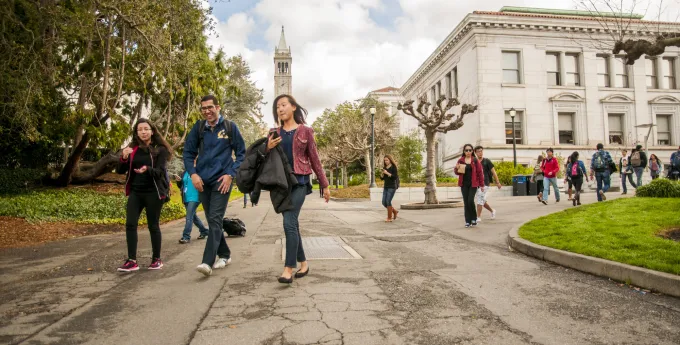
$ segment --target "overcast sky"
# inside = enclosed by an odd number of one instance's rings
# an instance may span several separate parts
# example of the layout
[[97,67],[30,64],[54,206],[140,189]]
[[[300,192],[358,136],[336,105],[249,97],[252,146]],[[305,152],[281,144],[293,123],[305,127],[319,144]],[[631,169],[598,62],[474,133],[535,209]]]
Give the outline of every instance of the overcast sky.
[[[309,124],[324,110],[344,101],[364,97],[369,91],[388,86],[400,87],[467,14],[475,10],[498,10],[504,6],[544,7],[570,9],[576,9],[574,0],[496,0],[474,1],[434,0],[210,0],[217,23],[218,37],[210,37],[209,43],[216,49],[221,46],[228,55],[241,54],[250,65],[256,85],[264,90],[266,105],[264,111],[266,122],[273,123],[271,112],[274,88],[274,48],[278,43],[282,25],[284,25],[287,43],[292,49],[293,96],[310,111]],[[672,7],[677,9],[679,0],[665,0]],[[643,13],[648,5],[644,4],[637,12]]]

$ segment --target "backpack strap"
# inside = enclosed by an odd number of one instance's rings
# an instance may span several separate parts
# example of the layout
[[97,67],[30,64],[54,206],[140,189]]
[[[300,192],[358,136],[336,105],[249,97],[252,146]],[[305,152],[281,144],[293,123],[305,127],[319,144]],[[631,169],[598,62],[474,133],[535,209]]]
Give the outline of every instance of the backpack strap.
[[[233,148],[233,122],[225,118],[224,118],[222,122],[222,126],[228,135],[228,139],[232,148]],[[203,150],[203,143],[205,127],[207,123],[207,120],[199,120],[199,148],[198,153],[199,157]]]

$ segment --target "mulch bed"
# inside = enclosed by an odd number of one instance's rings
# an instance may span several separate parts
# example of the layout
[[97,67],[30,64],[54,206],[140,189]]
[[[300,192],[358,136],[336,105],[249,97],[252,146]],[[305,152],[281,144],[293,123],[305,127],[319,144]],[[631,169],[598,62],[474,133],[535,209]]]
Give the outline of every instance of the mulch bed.
[[103,225],[101,224],[82,224],[71,222],[30,223],[23,218],[5,217],[0,217],[0,248],[17,247],[24,247],[59,240],[74,238],[89,235],[104,234],[124,231],[124,226],[116,224]]

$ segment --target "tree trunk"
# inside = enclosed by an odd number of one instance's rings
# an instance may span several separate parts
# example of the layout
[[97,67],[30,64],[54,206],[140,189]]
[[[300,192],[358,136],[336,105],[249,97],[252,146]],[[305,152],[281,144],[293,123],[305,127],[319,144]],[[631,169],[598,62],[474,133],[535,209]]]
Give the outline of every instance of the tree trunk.
[[347,171],[347,167],[348,166],[344,165],[342,167],[342,184],[344,188],[348,188],[348,180]]
[[332,186],[334,179],[333,181],[334,175],[334,169],[330,168],[332,169],[329,169],[329,189],[331,184]]
[[365,164],[366,168],[366,172],[369,185],[371,182],[371,177],[373,167],[371,166],[370,155],[370,149],[364,153]]
[[83,135],[78,145],[74,147],[71,153],[56,182],[57,185],[65,187],[69,185],[72,179],[73,174],[77,169],[81,158],[89,142],[89,133],[86,131]]
[[425,130],[426,142],[426,151],[427,155],[425,179],[426,180],[425,193],[425,197],[424,204],[437,204],[439,203],[436,196],[436,183],[435,140],[435,131],[431,130]]
[[115,167],[119,161],[119,158],[122,151],[117,152],[108,154],[95,163],[92,169],[91,169],[86,172],[75,174],[72,179],[71,183],[76,184],[82,184],[91,182],[98,177],[104,174],[111,172]]

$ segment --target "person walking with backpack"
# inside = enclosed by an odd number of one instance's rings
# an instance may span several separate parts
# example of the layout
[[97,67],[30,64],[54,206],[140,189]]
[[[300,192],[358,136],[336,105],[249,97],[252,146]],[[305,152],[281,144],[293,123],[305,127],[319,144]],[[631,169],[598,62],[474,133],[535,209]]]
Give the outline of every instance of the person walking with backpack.
[[[284,94],[276,97],[273,103],[273,116],[278,128],[272,131],[268,139],[267,148],[268,154],[280,144],[298,184],[292,187],[290,197],[292,204],[292,209],[283,211],[283,226],[286,239],[286,254],[283,273],[278,279],[279,283],[289,284],[293,282],[293,277],[301,278],[307,275],[310,269],[303,248],[300,232],[299,217],[306,195],[313,193],[310,175],[313,171],[317,177],[326,203],[328,203],[330,196],[329,184],[320,160],[312,127],[306,126],[305,118],[307,114],[307,110],[298,104],[292,96]],[[301,269],[294,273],[292,272],[297,266],[298,261]]]
[[382,204],[387,210],[387,217],[386,222],[391,222],[397,218],[398,211],[392,206],[392,200],[398,187],[398,181],[399,179],[397,165],[394,159],[391,155],[386,155],[384,158],[384,165],[381,173],[381,177],[384,182]]
[[575,190],[575,195],[572,199],[572,205],[574,206],[581,205],[580,196],[581,196],[583,181],[584,183],[584,177],[586,174],[586,170],[584,162],[579,160],[579,153],[575,150],[570,156],[570,162],[567,167],[565,175],[570,176],[571,181]]
[[602,143],[598,143],[596,147],[597,148],[597,152],[593,154],[590,167],[590,173],[591,181],[597,178],[597,196],[598,202],[606,200],[606,193],[610,187],[610,172],[613,162],[610,153],[604,150]]
[[531,178],[531,182],[536,182],[537,186],[537,192],[538,190],[537,198],[539,202],[542,202],[543,190],[543,183],[544,177],[543,173],[541,169],[542,163],[544,159],[543,155],[539,155],[537,158],[537,161],[534,167],[534,171]]
[[550,187],[552,184],[555,194],[556,202],[559,203],[560,197],[559,190],[557,184],[557,173],[559,172],[560,168],[558,161],[556,157],[554,157],[554,152],[552,148],[548,148],[546,151],[548,157],[542,162],[541,169],[544,175],[544,189],[541,202],[545,205],[547,205],[548,198]]
[[[622,186],[623,190],[622,195],[627,194],[627,187],[626,178],[633,188],[637,188],[636,184],[633,180],[633,175],[632,168],[630,164],[630,158],[627,154],[627,149],[621,149],[622,156],[619,161],[619,166],[620,178],[622,182]],[[631,152],[635,152],[634,148]]]
[[[197,190],[207,218],[209,230],[201,264],[197,266],[197,271],[207,276],[211,275],[213,268],[223,268],[231,262],[231,253],[224,237],[222,223],[231,191],[232,181],[245,156],[245,143],[236,124],[220,116],[220,108],[216,96],[208,95],[201,99],[201,110],[204,120],[200,120],[195,123],[185,141],[183,156],[185,168],[189,173],[193,185]],[[235,160],[231,158],[234,153]]]
[[676,181],[680,179],[680,146],[679,146],[677,151],[671,154],[670,161],[670,167],[667,174],[667,178],[671,179]]
[[[569,173],[565,173],[565,177],[564,182],[565,185],[568,185],[568,201],[572,201],[573,183],[571,177]],[[568,158],[567,156],[567,161],[565,164],[565,172],[567,172],[569,167],[570,166],[572,162],[571,158],[571,154]]]
[[649,158],[649,163],[650,173],[652,180],[657,179],[663,172],[663,164],[660,160],[655,154],[651,154]]
[[475,204],[475,196],[478,188],[484,187],[484,182],[483,169],[481,164],[473,154],[473,146],[470,144],[465,144],[463,148],[463,155],[458,161],[455,167],[455,172],[458,177],[458,184],[461,189],[463,198],[465,218],[465,227],[477,226],[477,214]]
[[197,210],[200,204],[199,193],[193,185],[190,175],[186,171],[182,174],[182,178],[176,177],[177,184],[181,192],[183,205],[185,205],[186,213],[185,227],[183,232],[182,237],[179,241],[180,244],[186,244],[190,242],[193,225],[197,226],[199,230],[199,236],[196,238],[200,240],[208,237],[208,230],[200,219],[197,214]]
[[647,166],[648,162],[647,156],[643,149],[642,145],[637,145],[634,152],[631,154],[630,163],[636,176],[637,184],[636,188],[642,186],[642,178],[644,170]]
[[132,140],[128,147],[123,149],[116,172],[120,174],[126,174],[125,193],[128,198],[126,208],[126,237],[128,256],[124,264],[117,269],[120,272],[130,272],[140,270],[137,262],[138,226],[139,218],[142,211],[146,210],[147,223],[150,234],[152,247],[152,259],[148,270],[158,270],[162,268],[161,251],[162,238],[160,228],[160,217],[163,204],[168,198],[170,188],[166,164],[172,157],[172,147],[164,140],[155,126],[146,119],[139,119],[133,128]]

